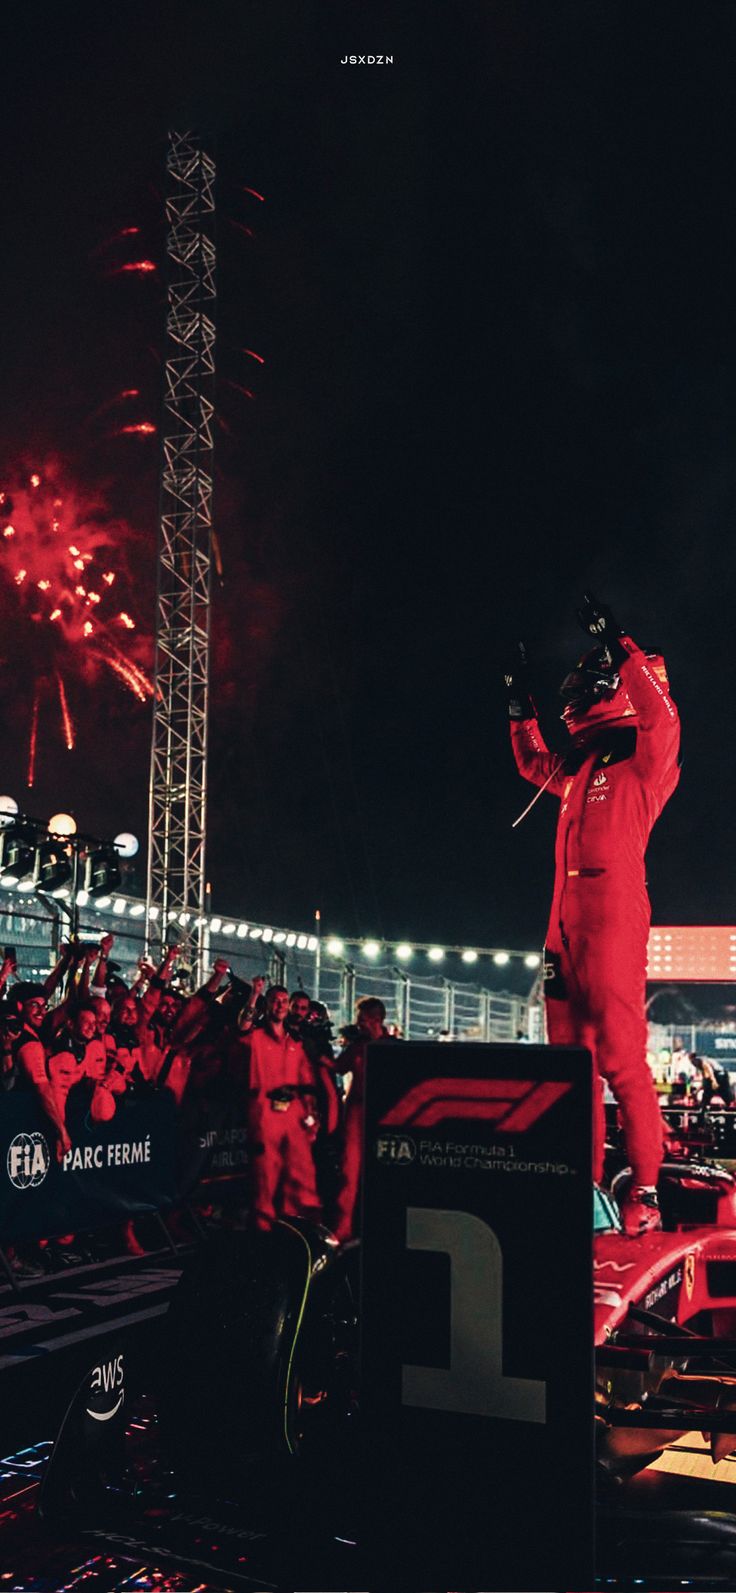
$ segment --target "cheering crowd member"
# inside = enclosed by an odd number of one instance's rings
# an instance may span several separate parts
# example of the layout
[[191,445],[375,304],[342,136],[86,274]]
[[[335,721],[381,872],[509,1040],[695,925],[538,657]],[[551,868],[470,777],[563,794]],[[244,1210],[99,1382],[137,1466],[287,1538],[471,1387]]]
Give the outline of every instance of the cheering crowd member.
[[591,1051],[600,1077],[594,1083],[594,1179],[602,1178],[605,1131],[602,1078],[608,1081],[618,1104],[633,1180],[621,1207],[625,1231],[632,1236],[661,1226],[656,1187],[662,1156],[663,1124],[647,1054],[645,989],[650,911],[643,860],[651,829],[679,781],[679,717],[671,699],[663,658],[638,647],[618,626],[610,610],[588,594],[578,615],[583,628],[597,643],[562,681],[563,718],[572,738],[569,750],[557,757],[546,748],[530,693],[524,648],[506,676],[513,750],[520,774],[561,799],[555,858],[555,883],[545,951],[545,1000],[549,1042],[553,1044],[583,1046]]
[[386,1009],[380,998],[368,997],[359,1001],[356,1013],[357,1034],[347,1045],[341,1059],[341,1071],[349,1084],[345,1112],[341,1186],[337,1196],[335,1231],[339,1240],[347,1240],[355,1235],[357,1226],[357,1209],[362,1169],[362,1148],[365,1064],[367,1044],[390,1039],[385,1023]]
[[[337,1072],[329,1013],[304,990],[289,992],[277,984],[264,993],[264,979],[258,975],[250,984],[234,975],[223,958],[217,960],[205,985],[189,996],[172,987],[178,948],[169,947],[158,969],[142,958],[133,988],[128,989],[108,965],[113,936],[104,936],[99,948],[66,946],[45,985],[15,984],[0,1005],[4,1089],[32,1090],[54,1133],[56,1156],[62,1161],[82,1125],[110,1124],[126,1099],[167,1089],[197,1132],[199,1101],[220,1099],[241,1108],[247,1123],[251,1221],[265,1229],[277,1218],[304,1215],[322,1219],[345,1239],[356,1232],[365,1049],[368,1040],[386,1037],[384,1003],[372,997],[358,1003],[355,1041],[343,1051]],[[124,1229],[124,1247],[138,1254],[141,1248],[129,1221]],[[56,1007],[47,1011],[48,992],[58,995]],[[352,1087],[346,1101],[342,1075]]]

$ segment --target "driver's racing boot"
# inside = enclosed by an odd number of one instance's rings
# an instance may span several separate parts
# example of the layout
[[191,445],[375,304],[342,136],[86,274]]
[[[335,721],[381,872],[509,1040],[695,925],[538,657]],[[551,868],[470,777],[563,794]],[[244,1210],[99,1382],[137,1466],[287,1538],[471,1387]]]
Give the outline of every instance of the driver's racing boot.
[[662,1230],[662,1221],[656,1189],[639,1186],[632,1186],[622,1200],[619,1207],[625,1234],[630,1237],[636,1237],[648,1232]]

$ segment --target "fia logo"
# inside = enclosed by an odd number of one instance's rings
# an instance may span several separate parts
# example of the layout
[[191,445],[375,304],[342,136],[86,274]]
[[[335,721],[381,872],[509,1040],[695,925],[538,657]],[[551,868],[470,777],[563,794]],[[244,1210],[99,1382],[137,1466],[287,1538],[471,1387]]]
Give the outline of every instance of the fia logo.
[[39,1131],[18,1133],[9,1145],[6,1164],[9,1179],[15,1188],[22,1190],[36,1187],[42,1183],[48,1172],[50,1165],[50,1156],[46,1139]]
[[397,1165],[409,1165],[416,1158],[416,1146],[413,1140],[407,1136],[393,1134],[380,1137],[377,1141],[376,1149],[377,1159]]
[[103,1411],[86,1408],[87,1414],[96,1421],[108,1421],[114,1416],[123,1404],[124,1396],[124,1377],[123,1352],[108,1362],[101,1363],[94,1368],[91,1375],[89,1392],[91,1399],[106,1397],[114,1402]]

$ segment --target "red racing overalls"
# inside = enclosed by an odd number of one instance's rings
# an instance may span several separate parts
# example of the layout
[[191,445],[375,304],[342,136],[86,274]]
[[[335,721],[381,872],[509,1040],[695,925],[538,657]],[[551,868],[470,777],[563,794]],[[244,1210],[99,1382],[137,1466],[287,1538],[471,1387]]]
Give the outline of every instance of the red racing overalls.
[[635,732],[635,746],[625,743],[629,756],[618,755],[614,735],[607,748],[605,726],[574,774],[565,772],[564,760],[548,752],[536,719],[511,721],[512,746],[520,773],[541,787],[555,769],[548,788],[561,799],[555,854],[555,881],[545,954],[545,1000],[549,1043],[585,1046],[591,1051],[600,1078],[594,1082],[593,1158],[595,1179],[599,1182],[603,1169],[605,1130],[602,1077],[608,1081],[618,1104],[635,1185],[655,1185],[662,1157],[662,1119],[647,1056],[645,991],[650,910],[643,859],[651,829],[677,784],[680,731],[678,712],[643,652],[626,636],[620,642],[629,656],[620,668],[621,682],[637,715],[628,722]]
[[320,1205],[312,1146],[316,1131],[315,1105],[317,1092],[313,1067],[300,1041],[285,1033],[280,1038],[265,1027],[252,1030],[247,1046],[249,1069],[248,1119],[252,1215],[260,1227],[268,1227],[275,1217],[294,1216],[309,1212],[316,1214]]

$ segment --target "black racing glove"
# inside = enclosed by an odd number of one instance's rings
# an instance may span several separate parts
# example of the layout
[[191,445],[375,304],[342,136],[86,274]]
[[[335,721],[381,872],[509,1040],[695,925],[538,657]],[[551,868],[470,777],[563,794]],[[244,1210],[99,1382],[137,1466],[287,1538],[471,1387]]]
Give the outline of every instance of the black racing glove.
[[582,628],[592,639],[608,649],[612,664],[617,668],[627,656],[626,650],[621,647],[619,638],[625,633],[616,620],[610,607],[603,603],[591,592],[584,593],[583,605],[577,611],[577,617]]
[[515,653],[509,661],[509,665],[504,675],[508,698],[509,717],[513,720],[524,720],[536,718],[536,708],[530,694],[529,681],[529,666],[526,648],[523,642],[519,642]]

